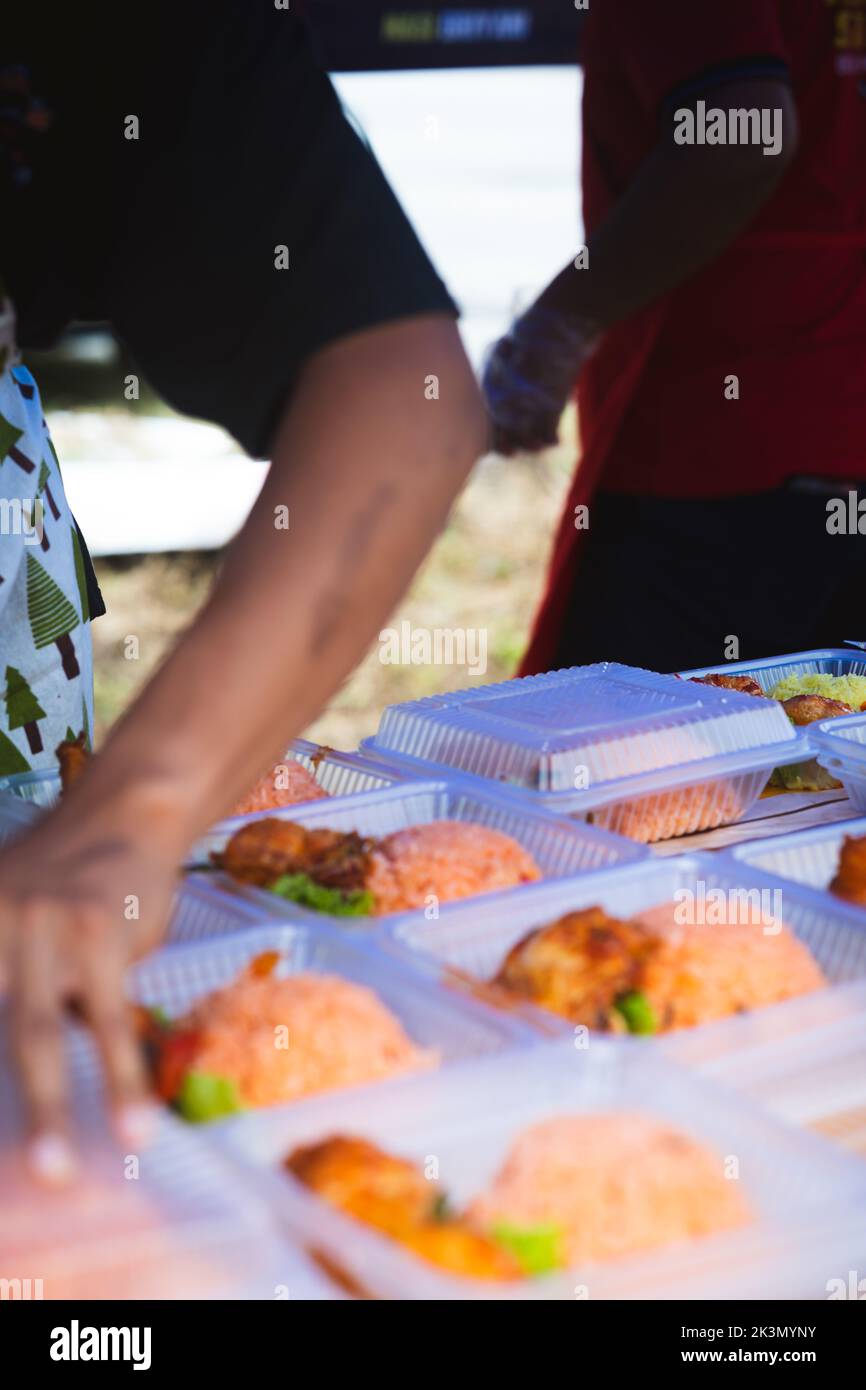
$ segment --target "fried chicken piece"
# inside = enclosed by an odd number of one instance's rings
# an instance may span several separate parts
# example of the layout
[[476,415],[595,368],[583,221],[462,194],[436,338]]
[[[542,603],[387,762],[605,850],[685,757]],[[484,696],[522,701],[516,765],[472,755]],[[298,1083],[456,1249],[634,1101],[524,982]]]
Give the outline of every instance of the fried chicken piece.
[[370,1142],[359,1137],[338,1135],[318,1143],[296,1149],[285,1161],[285,1166],[300,1181],[332,1205],[392,1236],[401,1238],[412,1229],[432,1219],[436,1209],[439,1190],[413,1163],[386,1153]]
[[836,875],[830,883],[830,891],[852,902],[866,906],[866,837],[856,837],[846,836],[841,847]]
[[435,1223],[429,1222],[412,1229],[401,1242],[427,1261],[462,1276],[497,1281],[523,1278],[523,1272],[514,1256],[505,1248],[481,1230],[473,1228],[464,1218]]
[[799,694],[782,701],[783,708],[793,724],[797,726],[804,726],[816,721],[854,713],[852,708],[844,702],[817,694]]
[[705,684],[714,687],[730,689],[764,698],[764,692],[758,683],[752,677],[745,675],[729,675],[712,673],[703,677],[690,678],[693,683]]
[[621,1028],[621,1018],[613,1007],[618,997],[640,987],[641,972],[646,961],[659,949],[657,940],[643,924],[611,918],[598,906],[569,913],[548,926],[533,930],[511,949],[495,978],[495,982],[572,1021],[602,1029]]
[[305,873],[324,886],[350,891],[364,888],[370,867],[370,857],[374,842],[363,838],[355,832],[346,833],[323,828],[310,829],[291,821],[278,818],[266,818],[243,825],[231,838],[222,853],[214,856],[215,863],[238,880],[258,886],[267,886],[286,874]]
[[60,743],[55,751],[55,755],[58,759],[62,792],[65,794],[82,773],[90,757],[90,753],[87,746],[86,735],[83,730],[75,739],[65,739]]
[[386,1234],[430,1262],[460,1275],[497,1280],[521,1278],[522,1272],[514,1256],[484,1232],[460,1216],[437,1219],[442,1193],[412,1162],[390,1155],[365,1139],[340,1135],[296,1150],[285,1160],[285,1166],[301,1182],[330,1204]]

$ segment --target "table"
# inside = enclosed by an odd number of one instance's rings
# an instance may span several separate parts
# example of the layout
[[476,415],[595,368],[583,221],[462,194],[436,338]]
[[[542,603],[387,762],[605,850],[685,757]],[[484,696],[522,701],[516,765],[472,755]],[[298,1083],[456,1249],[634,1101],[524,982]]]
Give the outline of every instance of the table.
[[701,850],[717,850],[741,843],[786,834],[820,824],[847,820],[859,815],[842,789],[820,792],[791,792],[770,790],[762,796],[748,814],[735,824],[655,843],[651,847],[654,853],[664,856]]

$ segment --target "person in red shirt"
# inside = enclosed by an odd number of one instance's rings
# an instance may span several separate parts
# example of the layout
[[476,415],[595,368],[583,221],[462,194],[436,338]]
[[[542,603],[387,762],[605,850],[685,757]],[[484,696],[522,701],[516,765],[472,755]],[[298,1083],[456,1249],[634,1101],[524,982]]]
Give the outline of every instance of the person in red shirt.
[[555,542],[547,588],[522,673],[610,658],[663,670],[776,654],[860,637],[860,590],[866,559],[858,524],[866,532],[866,417],[866,0],[735,0],[713,7],[677,0],[650,7],[638,0],[609,0],[591,7],[584,31],[583,191],[586,246],[493,350],[484,381],[497,445],[504,452],[538,449],[555,441],[559,417],[576,381],[582,456]]

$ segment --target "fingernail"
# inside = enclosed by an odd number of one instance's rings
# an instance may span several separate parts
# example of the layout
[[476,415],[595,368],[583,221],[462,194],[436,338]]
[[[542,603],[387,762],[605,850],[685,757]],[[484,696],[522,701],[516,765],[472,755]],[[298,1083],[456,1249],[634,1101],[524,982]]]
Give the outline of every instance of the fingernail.
[[54,1185],[62,1185],[70,1181],[76,1174],[77,1165],[74,1153],[70,1144],[61,1134],[41,1134],[29,1144],[28,1155],[29,1165],[35,1176],[44,1182]]
[[120,1134],[124,1142],[132,1146],[144,1146],[151,1142],[155,1134],[160,1119],[158,1107],[149,1102],[138,1102],[122,1107],[118,1113],[117,1123]]

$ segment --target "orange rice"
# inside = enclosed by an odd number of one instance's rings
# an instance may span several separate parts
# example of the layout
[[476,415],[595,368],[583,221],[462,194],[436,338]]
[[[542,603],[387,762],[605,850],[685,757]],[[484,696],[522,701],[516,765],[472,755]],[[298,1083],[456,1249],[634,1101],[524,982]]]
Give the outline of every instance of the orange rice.
[[328,795],[313,776],[301,763],[289,759],[285,762],[279,763],[262,775],[249,792],[240,799],[230,814],[236,816],[293,805],[300,803],[324,798]]
[[433,899],[444,902],[507,888],[538,880],[542,873],[531,855],[514,839],[500,831],[476,824],[444,820],[411,827],[387,836],[374,851],[366,886],[373,893],[378,914],[426,907]]
[[352,1086],[435,1068],[440,1060],[437,1052],[415,1046],[400,1023],[371,990],[337,976],[301,973],[283,978],[247,974],[201,1001],[184,1023],[202,1032],[191,1069],[232,1079],[245,1106],[267,1106],[337,1088]]
[[723,1159],[674,1128],[640,1113],[608,1112],[560,1116],[536,1124],[518,1136],[490,1189],[474,1201],[468,1215],[486,1227],[502,1223],[527,1228],[553,1225],[559,1232],[566,1264],[606,1260],[741,1226],[752,1218],[737,1181],[725,1178]]
[[665,944],[646,959],[638,986],[652,1004],[665,1031],[703,1024],[812,992],[827,985],[826,977],[806,946],[783,925],[773,922],[773,932],[766,932],[760,922],[717,925],[681,924],[675,920],[676,904],[666,903],[638,914],[635,920],[647,925]]
[[732,783],[704,782],[691,787],[675,789],[600,808],[590,814],[592,823],[642,843],[651,843],[737,822],[748,808],[748,802]]

